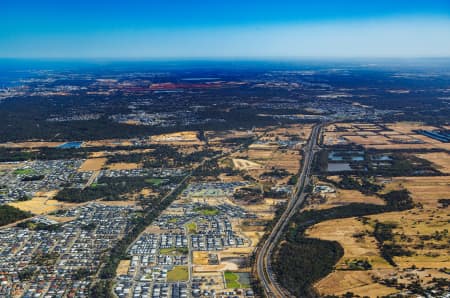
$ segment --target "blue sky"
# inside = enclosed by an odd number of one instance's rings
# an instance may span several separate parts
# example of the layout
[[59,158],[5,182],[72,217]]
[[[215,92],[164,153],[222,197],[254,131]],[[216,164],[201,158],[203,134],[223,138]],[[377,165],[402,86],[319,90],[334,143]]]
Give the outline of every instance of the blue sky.
[[0,0],[0,57],[40,58],[222,58],[247,57],[251,58],[278,57],[286,58],[307,57],[450,57],[450,0],[407,1],[403,0],[352,1],[348,0],[332,1],[323,0],[307,1],[221,0],[168,0],[125,0],[119,1],[69,0]]

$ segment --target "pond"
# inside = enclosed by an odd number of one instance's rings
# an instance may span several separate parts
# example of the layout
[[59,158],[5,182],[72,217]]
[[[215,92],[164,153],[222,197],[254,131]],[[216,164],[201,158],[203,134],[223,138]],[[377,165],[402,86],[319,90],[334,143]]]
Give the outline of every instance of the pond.
[[388,155],[375,155],[377,156],[372,156],[372,160],[377,161],[388,161],[392,160],[392,157]]
[[330,172],[350,171],[352,170],[349,163],[329,163],[328,166],[327,171]]
[[362,156],[352,156],[352,161],[364,161],[364,157]]
[[350,161],[348,160],[357,161],[364,161],[364,152],[362,151],[333,151],[328,154],[328,159],[332,161]]
[[68,142],[63,144],[59,146],[58,147],[58,148],[65,149],[67,149],[80,148],[83,142]]

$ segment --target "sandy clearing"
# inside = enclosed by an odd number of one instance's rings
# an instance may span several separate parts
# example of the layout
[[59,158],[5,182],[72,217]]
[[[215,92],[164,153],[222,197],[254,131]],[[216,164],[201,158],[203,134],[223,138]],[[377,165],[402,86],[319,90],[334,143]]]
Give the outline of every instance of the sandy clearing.
[[107,158],[92,158],[85,160],[78,170],[79,172],[92,171],[98,171],[102,169],[105,164],[107,160]]

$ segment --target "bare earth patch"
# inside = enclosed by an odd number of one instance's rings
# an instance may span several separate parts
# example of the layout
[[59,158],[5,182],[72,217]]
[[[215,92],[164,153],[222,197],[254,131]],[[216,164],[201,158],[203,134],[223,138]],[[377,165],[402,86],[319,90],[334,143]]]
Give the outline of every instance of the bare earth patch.
[[84,161],[84,163],[80,166],[81,167],[77,170],[81,172],[90,171],[98,171],[102,169],[105,164],[107,160],[107,158],[91,158]]

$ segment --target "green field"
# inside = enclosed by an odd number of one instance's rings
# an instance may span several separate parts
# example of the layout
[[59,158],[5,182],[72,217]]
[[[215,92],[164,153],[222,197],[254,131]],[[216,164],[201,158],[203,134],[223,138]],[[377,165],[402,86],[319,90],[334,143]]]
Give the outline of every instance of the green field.
[[156,178],[148,178],[150,179],[145,179],[145,182],[151,184],[153,186],[158,186],[164,183],[165,181],[164,179]]
[[160,250],[160,254],[165,255],[180,255],[187,254],[189,252],[188,249],[189,248],[161,248]]
[[31,169],[16,169],[13,173],[16,175],[30,175],[34,174],[34,171]]
[[203,189],[205,190],[201,190],[193,192],[190,193],[190,196],[195,197],[221,197],[225,196],[225,192],[223,190],[217,189]]
[[199,208],[195,208],[194,210],[205,216],[213,216],[219,214],[220,211],[219,210],[212,207],[197,207]]
[[189,234],[193,234],[197,232],[197,226],[195,222],[191,222],[191,223],[186,224],[186,229]]
[[232,289],[240,288],[241,289],[250,287],[248,280],[248,278],[246,278],[247,280],[246,282],[244,281],[241,282],[240,274],[245,274],[243,273],[235,273],[230,271],[226,271],[225,273],[224,271],[224,275],[226,283],[226,287]]
[[175,266],[174,268],[167,273],[167,280],[168,282],[187,281],[189,278],[189,274],[188,267],[186,266]]
[[226,271],[224,274],[227,288],[231,288],[235,289],[236,288],[240,288],[241,284],[238,282],[239,278],[239,276],[234,273],[230,271]]

